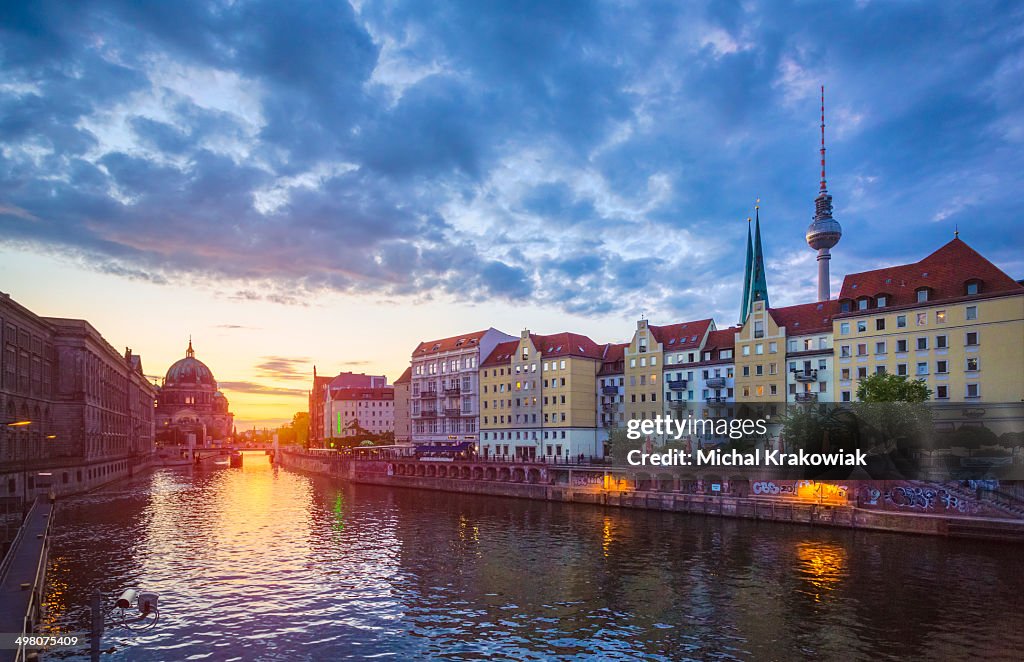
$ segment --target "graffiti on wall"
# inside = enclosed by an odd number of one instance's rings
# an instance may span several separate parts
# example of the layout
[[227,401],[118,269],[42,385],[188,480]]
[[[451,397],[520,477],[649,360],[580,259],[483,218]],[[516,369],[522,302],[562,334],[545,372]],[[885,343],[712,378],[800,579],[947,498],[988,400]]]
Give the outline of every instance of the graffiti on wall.
[[894,486],[884,492],[878,488],[865,486],[860,491],[861,505],[889,507],[897,509],[909,509],[925,511],[942,512],[973,513],[979,511],[979,505],[944,488],[923,486]]

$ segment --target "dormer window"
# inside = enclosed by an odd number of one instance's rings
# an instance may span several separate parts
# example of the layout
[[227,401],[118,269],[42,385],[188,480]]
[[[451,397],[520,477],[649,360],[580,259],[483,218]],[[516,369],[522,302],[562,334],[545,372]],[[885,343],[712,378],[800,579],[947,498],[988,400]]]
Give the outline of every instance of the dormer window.
[[840,312],[845,313],[851,311],[851,300],[841,300],[840,303]]
[[876,302],[877,307],[880,308],[886,307],[888,302],[888,295],[878,295]]
[[977,279],[972,279],[965,282],[965,295],[978,295],[981,291],[981,281]]
[[916,290],[916,301],[919,303],[923,303],[929,301],[929,294],[930,288],[923,287]]
[[863,297],[857,300],[857,309],[862,311],[868,309],[870,304],[870,298],[866,297]]

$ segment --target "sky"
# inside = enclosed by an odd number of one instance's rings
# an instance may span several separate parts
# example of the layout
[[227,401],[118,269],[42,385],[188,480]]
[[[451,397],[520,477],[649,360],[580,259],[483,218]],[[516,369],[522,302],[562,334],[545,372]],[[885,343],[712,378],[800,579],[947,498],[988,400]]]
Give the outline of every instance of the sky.
[[304,408],[314,363],[322,375],[348,370],[398,377],[418,342],[491,327],[511,333],[577,331],[605,343],[629,338],[641,313],[657,325],[713,316],[721,327],[733,324],[739,308],[747,220],[758,197],[771,303],[784,305],[815,300],[815,254],[803,242],[819,183],[820,85],[826,85],[828,186],[844,236],[832,255],[832,291],[837,293],[843,274],[918,260],[951,239],[954,232],[1016,279],[1024,278],[1024,74],[1024,4],[1009,2],[462,2],[83,2],[5,2],[0,9],[0,289],[40,315],[87,318],[115,348],[133,347],[148,374],[160,377],[192,341],[228,396],[240,427],[271,425]]

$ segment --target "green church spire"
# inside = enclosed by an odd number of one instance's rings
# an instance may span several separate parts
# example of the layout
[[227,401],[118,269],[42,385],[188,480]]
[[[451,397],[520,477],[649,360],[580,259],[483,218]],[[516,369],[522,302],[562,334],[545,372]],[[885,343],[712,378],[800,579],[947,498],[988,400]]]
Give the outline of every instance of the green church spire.
[[745,293],[741,317],[741,324],[744,323],[752,310],[754,301],[764,301],[765,308],[769,308],[769,302],[764,265],[764,260],[759,221],[759,203],[755,208],[754,237],[752,246],[748,240],[745,282]]
[[740,325],[745,322],[749,312],[748,304],[750,293],[751,282],[752,248],[751,220],[748,216],[748,234],[746,242],[746,255],[744,271],[744,278],[743,295],[741,301]]

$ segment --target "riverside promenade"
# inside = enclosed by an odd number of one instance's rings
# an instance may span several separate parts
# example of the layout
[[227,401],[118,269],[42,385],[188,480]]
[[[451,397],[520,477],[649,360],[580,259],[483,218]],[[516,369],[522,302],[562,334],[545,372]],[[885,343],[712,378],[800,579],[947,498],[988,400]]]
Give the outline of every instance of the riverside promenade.
[[1017,517],[955,485],[912,481],[844,481],[772,480],[754,471],[683,471],[654,474],[625,467],[509,461],[399,457],[356,457],[282,449],[277,461],[286,468],[343,479],[355,483],[586,504],[600,506],[668,511],[706,516],[733,517],[819,526],[841,527],[1024,543],[1024,519]]
[[[40,498],[32,505],[16,538],[0,565],[0,633],[13,634],[32,633],[41,617],[45,586],[45,575],[50,541],[49,537],[53,504]],[[24,650],[0,649],[0,660],[23,659]]]

